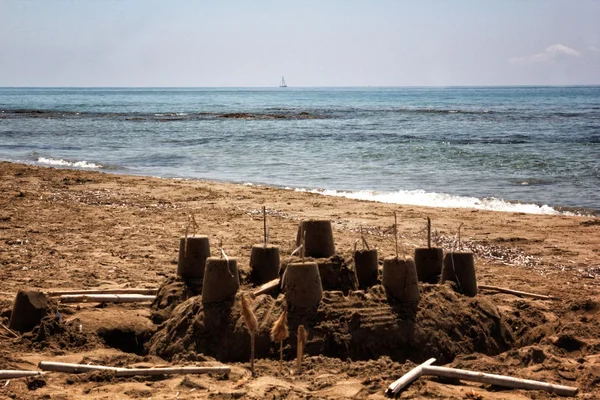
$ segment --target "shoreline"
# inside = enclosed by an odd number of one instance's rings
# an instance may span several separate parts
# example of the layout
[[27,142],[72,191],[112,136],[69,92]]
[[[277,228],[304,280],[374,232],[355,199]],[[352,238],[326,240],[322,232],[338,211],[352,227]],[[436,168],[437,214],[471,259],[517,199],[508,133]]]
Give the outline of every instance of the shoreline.
[[[411,256],[414,248],[426,246],[426,217],[432,218],[433,244],[448,250],[454,247],[457,229],[462,222],[462,250],[475,252],[477,283],[561,298],[551,302],[482,291],[473,301],[481,302],[492,317],[506,321],[514,338],[514,348],[498,354],[464,353],[448,364],[453,367],[491,372],[577,386],[592,399],[598,396],[600,332],[600,217],[545,215],[395,205],[272,188],[206,181],[132,176],[0,162],[0,322],[6,324],[15,293],[22,288],[49,290],[142,287],[158,288],[176,273],[180,237],[184,235],[188,214],[193,214],[199,227],[195,234],[207,234],[214,250],[221,240],[228,256],[236,258],[244,282],[242,290],[251,291],[248,281],[250,248],[263,239],[262,206],[267,208],[270,244],[280,247],[283,261],[294,251],[298,222],[310,218],[332,220],[336,253],[349,260],[356,241],[363,233],[370,246],[378,248],[379,260],[394,254],[393,212],[397,212],[401,256]],[[231,363],[233,374],[225,379],[213,377],[171,377],[145,383],[130,379],[117,378],[98,384],[91,375],[74,380],[67,375],[53,373],[42,378],[49,383],[33,392],[24,380],[11,380],[10,385],[0,388],[0,396],[16,393],[18,398],[61,395],[68,387],[70,399],[103,398],[142,389],[156,398],[170,397],[179,390],[184,398],[190,387],[181,382],[195,382],[200,389],[188,395],[211,399],[214,395],[261,398],[275,390],[280,398],[297,398],[298,394],[310,394],[318,398],[342,399],[350,397],[382,400],[385,387],[415,365],[410,362],[402,364],[385,357],[366,361],[352,361],[319,356],[305,359],[309,366],[303,375],[280,373],[276,357],[257,360],[258,378],[250,378],[246,363]],[[153,355],[141,356],[111,348],[95,334],[102,328],[129,321],[152,326],[148,305],[83,305],[79,307],[60,306],[68,321],[79,320],[92,343],[81,348],[74,344],[38,346],[25,339],[0,340],[0,362],[8,368],[30,368],[41,360],[125,365],[139,363],[163,365],[168,362]],[[529,399],[533,392],[518,390],[494,392],[483,386],[456,386],[425,379],[407,389],[406,397],[465,398],[465,390],[475,390],[487,399]],[[195,363],[203,358],[192,353],[182,355],[177,364]],[[331,327],[342,334],[348,321],[339,321]],[[554,395],[536,392],[536,398],[549,399]],[[530,354],[542,354],[546,357],[533,362]],[[286,370],[292,368],[293,360],[285,359]],[[428,292],[439,291],[435,285],[427,285]],[[442,320],[448,316],[437,314],[431,317]]]
[[[435,207],[390,203],[328,195],[295,189],[192,178],[168,178],[122,174],[110,172],[42,166],[8,162],[0,162],[0,171],[25,170],[27,175],[43,177],[49,184],[49,192],[41,195],[38,201],[44,204],[52,194],[52,188],[81,190],[84,196],[99,189],[119,198],[118,188],[125,187],[137,197],[145,184],[156,190],[143,190],[151,193],[155,191],[164,199],[153,206],[158,208],[162,202],[173,203],[172,198],[180,191],[209,191],[218,201],[219,207],[231,206],[253,218],[264,204],[271,214],[292,225],[291,232],[295,229],[296,221],[313,218],[323,218],[332,220],[334,229],[354,233],[362,229],[370,233],[381,249],[391,249],[390,244],[381,240],[389,236],[393,212],[397,212],[399,220],[399,234],[407,248],[417,247],[425,241],[423,235],[426,217],[433,219],[432,232],[436,232],[440,241],[450,242],[456,237],[458,226],[462,224],[462,235],[475,243],[517,243],[527,251],[534,248],[542,263],[553,265],[562,257],[555,257],[554,252],[579,255],[567,262],[583,267],[586,262],[593,264],[594,257],[600,250],[600,234],[597,240],[591,232],[600,232],[600,217],[587,215],[543,214],[451,207]],[[177,230],[183,235],[188,212],[196,215],[208,206],[200,201],[179,201],[177,223],[171,222],[170,231]],[[536,249],[540,243],[553,244],[542,248],[574,246],[578,252]],[[581,228],[590,233],[584,237],[577,237]],[[344,240],[343,248],[350,249],[352,241]],[[15,189],[13,193],[19,198],[21,192]],[[250,244],[238,246],[242,249]],[[573,234],[578,240],[575,244]],[[244,258],[244,254],[235,254]]]
[[[62,159],[51,159],[52,162],[4,160],[0,162],[28,165],[37,167],[81,171],[96,172],[124,176],[156,178],[219,183],[272,188],[319,194],[324,196],[343,197],[350,199],[403,206],[419,206],[435,208],[456,208],[470,210],[482,210],[496,212],[511,212],[538,215],[560,215],[590,217],[600,217],[600,210],[577,207],[533,203],[529,202],[513,200],[506,200],[494,197],[478,197],[437,192],[428,192],[420,189],[410,190],[387,191],[367,189],[351,190],[319,188],[293,187],[286,185],[276,185],[258,182],[242,181],[229,181],[212,178],[187,177],[183,176],[163,176],[140,174],[128,174],[124,167],[109,167],[84,160],[75,162]],[[398,198],[405,198],[404,202]]]

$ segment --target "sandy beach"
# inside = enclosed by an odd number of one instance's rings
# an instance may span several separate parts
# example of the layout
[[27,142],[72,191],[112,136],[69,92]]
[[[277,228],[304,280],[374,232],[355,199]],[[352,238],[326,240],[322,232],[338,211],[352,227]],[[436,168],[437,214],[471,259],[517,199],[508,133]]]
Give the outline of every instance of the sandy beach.
[[[283,260],[296,248],[297,223],[306,219],[326,219],[332,222],[336,252],[348,261],[361,231],[370,245],[378,247],[380,259],[394,255],[393,212],[397,213],[401,255],[412,255],[416,247],[426,246],[426,217],[432,219],[433,243],[446,251],[456,246],[457,231],[461,223],[461,249],[475,254],[478,283],[556,297],[560,300],[540,300],[481,290],[475,300],[490,305],[510,338],[499,351],[476,352],[477,347],[457,346],[449,366],[579,387],[578,399],[600,399],[600,218],[587,216],[545,215],[407,206],[369,202],[282,189],[215,182],[116,175],[93,172],[38,167],[2,162],[0,168],[0,322],[8,326],[13,300],[19,289],[57,290],[140,287],[157,289],[176,274],[179,247],[190,213],[198,224],[197,234],[209,235],[214,254],[219,241],[229,257],[235,257],[242,276],[242,291],[254,289],[248,281],[250,248],[263,239],[262,206],[267,208],[271,244],[280,247]],[[123,398],[360,398],[381,399],[388,385],[423,360],[414,348],[406,361],[389,357],[354,360],[308,354],[302,375],[290,374],[295,362],[288,350],[282,374],[276,357],[257,359],[257,377],[251,377],[248,362],[226,362],[233,368],[231,374],[142,378],[117,378],[94,373],[75,375],[52,373],[36,379],[13,379],[0,385],[0,398],[102,399]],[[220,360],[190,352],[166,360],[153,353],[145,354],[143,342],[135,352],[125,352],[108,344],[107,336],[97,332],[126,322],[135,331],[151,334],[165,327],[151,322],[152,311],[148,304],[57,306],[66,323],[82,325],[82,335],[48,332],[43,339],[27,333],[17,339],[0,329],[0,369],[35,369],[39,360],[124,366],[183,366],[206,360],[218,365]],[[508,390],[488,385],[420,377],[400,398],[499,399],[542,399],[555,397],[542,391]],[[471,303],[445,285],[430,285],[423,289],[426,299],[446,290],[462,307]],[[329,329],[343,331],[343,320],[338,327],[332,323]]]

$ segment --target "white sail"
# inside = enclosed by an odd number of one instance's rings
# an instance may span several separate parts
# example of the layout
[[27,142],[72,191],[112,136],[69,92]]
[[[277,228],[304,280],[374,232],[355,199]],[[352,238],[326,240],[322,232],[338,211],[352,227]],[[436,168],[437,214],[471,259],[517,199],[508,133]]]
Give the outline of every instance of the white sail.
[[287,87],[287,85],[283,76],[282,76],[281,80],[280,87]]

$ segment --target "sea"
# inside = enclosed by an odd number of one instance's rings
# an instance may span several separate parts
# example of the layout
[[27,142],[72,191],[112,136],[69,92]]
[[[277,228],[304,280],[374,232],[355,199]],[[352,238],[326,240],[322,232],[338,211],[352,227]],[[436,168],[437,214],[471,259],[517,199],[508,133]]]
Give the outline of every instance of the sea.
[[0,88],[0,160],[52,167],[102,171],[106,173],[209,180],[269,186],[390,203],[444,207],[455,207],[529,213],[600,215],[600,86],[570,87],[441,87],[271,88]]

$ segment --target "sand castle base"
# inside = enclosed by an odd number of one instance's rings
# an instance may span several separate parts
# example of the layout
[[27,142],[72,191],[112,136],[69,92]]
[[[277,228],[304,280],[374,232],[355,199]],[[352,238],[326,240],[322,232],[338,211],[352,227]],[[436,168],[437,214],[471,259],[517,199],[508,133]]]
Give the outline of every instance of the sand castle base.
[[419,282],[429,283],[434,284],[440,282],[443,263],[443,250],[440,248],[415,248],[414,259],[415,265]]

